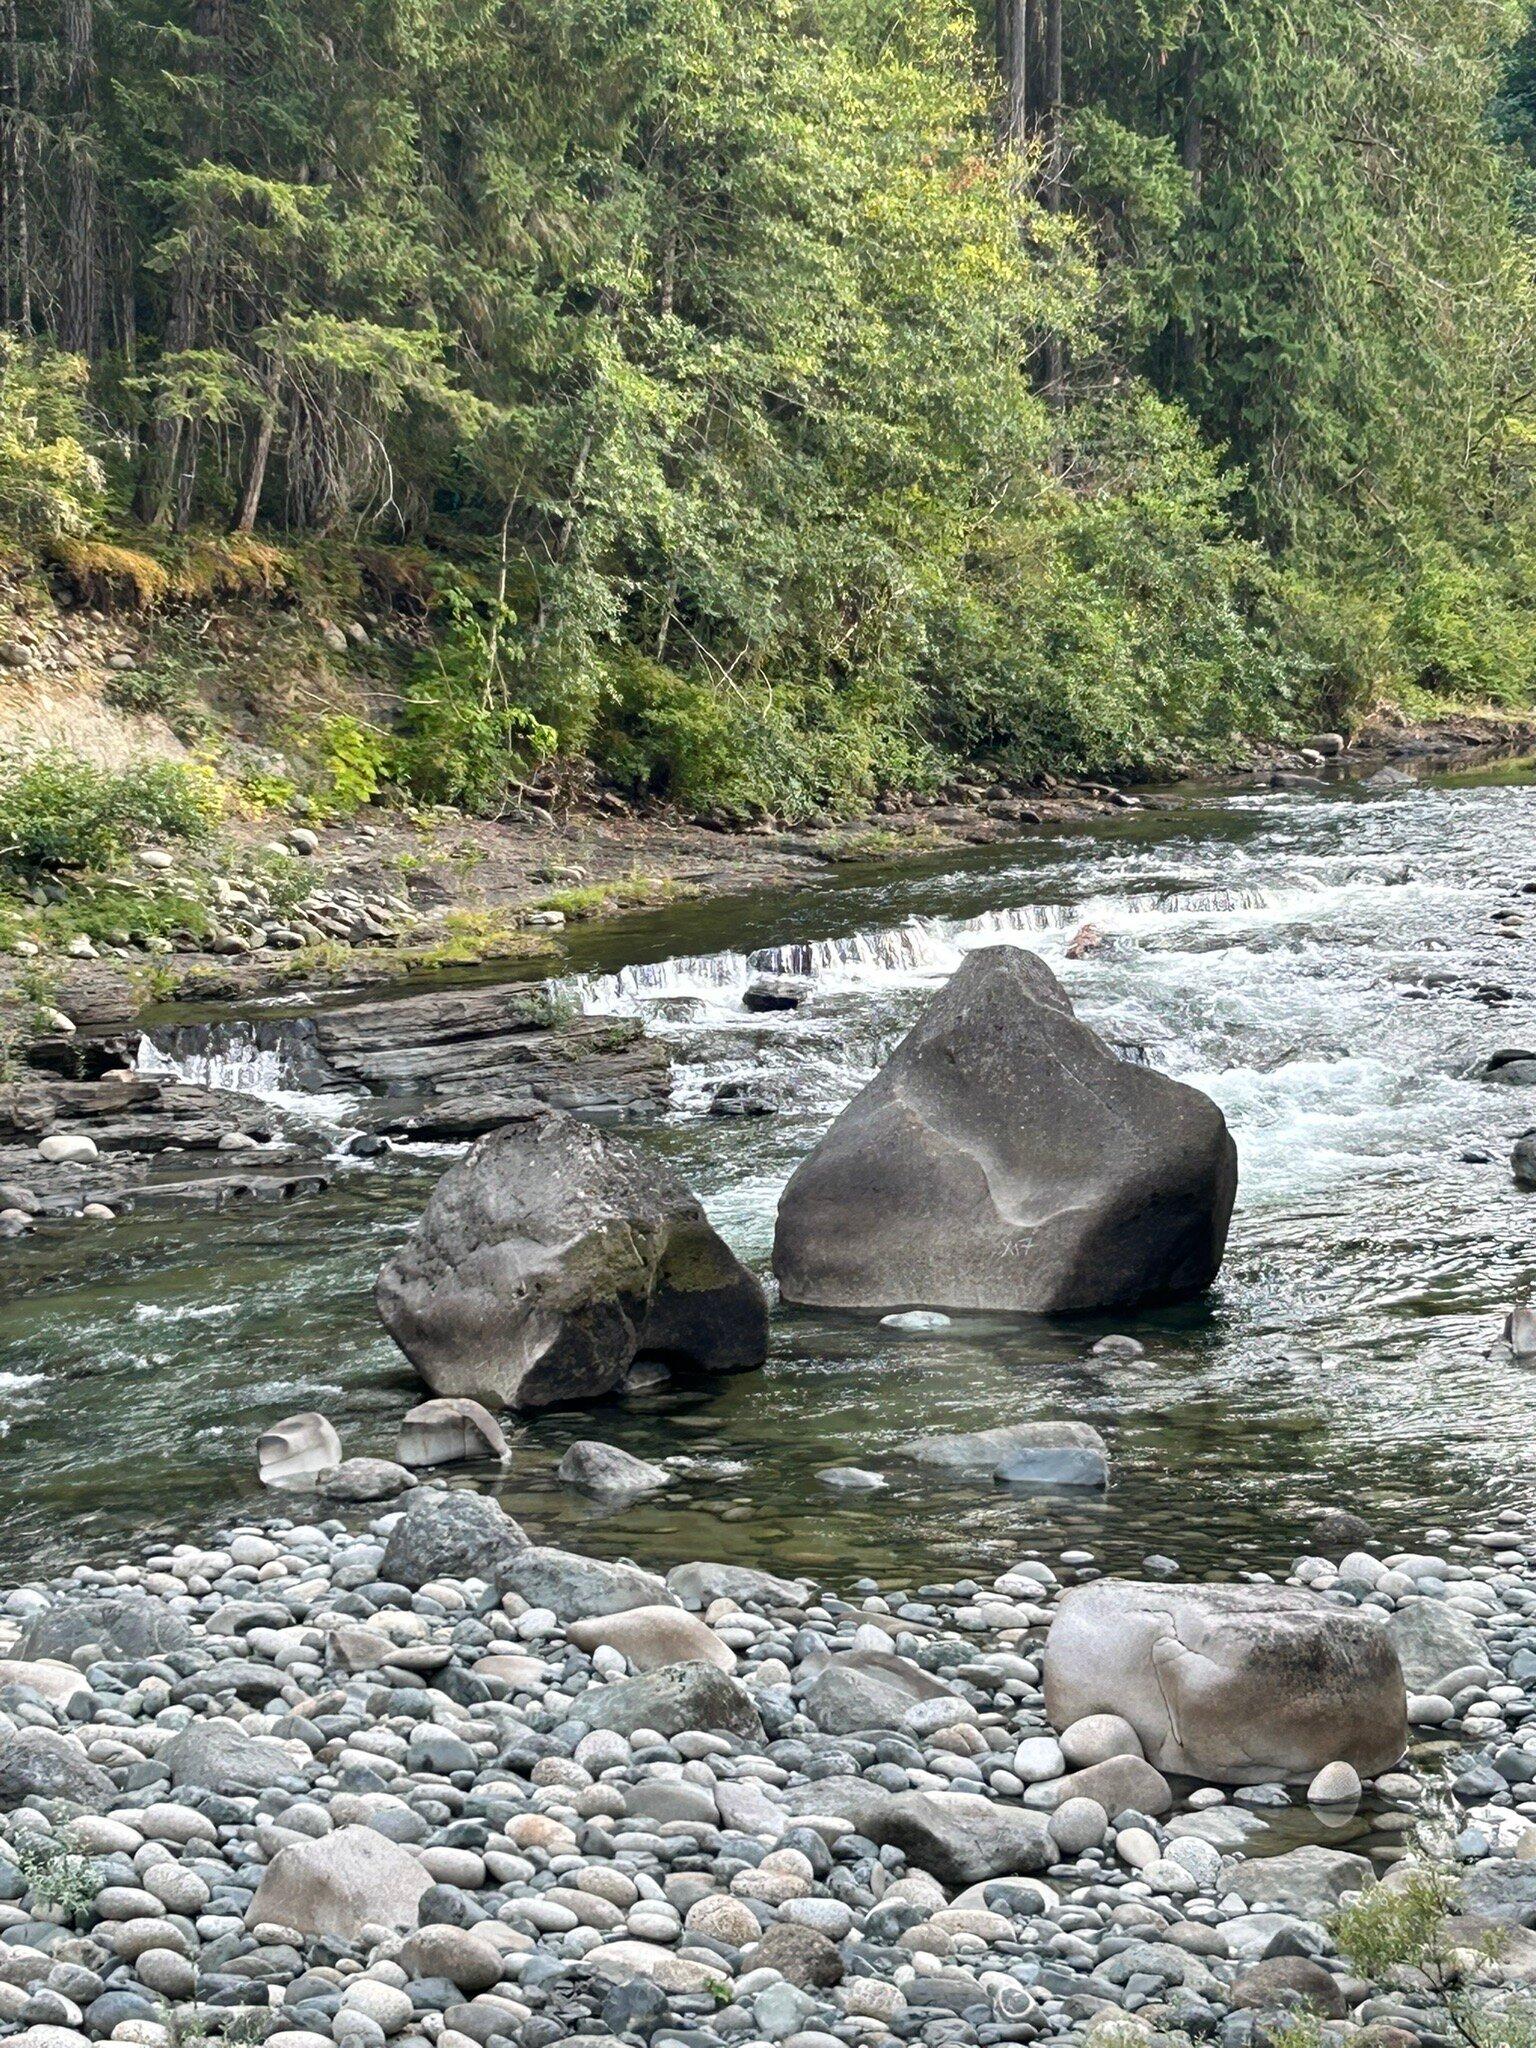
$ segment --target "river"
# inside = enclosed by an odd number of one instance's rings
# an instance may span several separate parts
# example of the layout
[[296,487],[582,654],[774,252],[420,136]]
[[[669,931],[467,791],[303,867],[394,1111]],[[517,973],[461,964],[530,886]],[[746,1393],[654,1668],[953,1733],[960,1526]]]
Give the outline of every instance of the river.
[[[1497,1343],[1503,1313],[1529,1289],[1532,1204],[1509,1178],[1507,1149],[1536,1106],[1474,1076],[1493,1047],[1531,1041],[1532,927],[1499,921],[1529,905],[1536,790],[1527,768],[1422,780],[1411,787],[1194,795],[1172,807],[944,860],[830,871],[798,892],[684,905],[576,940],[570,995],[590,1009],[641,1010],[677,1060],[672,1114],[634,1139],[671,1157],[738,1253],[765,1270],[776,1197],[791,1169],[970,945],[1028,944],[1061,975],[1082,1015],[1127,1051],[1210,1091],[1230,1118],[1242,1182],[1225,1268],[1205,1302],[1113,1322],[965,1316],[932,1336],[891,1332],[870,1318],[777,1310],[766,1372],[524,1423],[505,1473],[478,1473],[536,1536],[658,1564],[711,1556],[891,1587],[994,1572],[1025,1551],[1080,1547],[1120,1569],[1156,1551],[1195,1574],[1280,1566],[1305,1545],[1307,1516],[1330,1504],[1365,1514],[1386,1544],[1536,1508],[1536,1370],[1511,1363]],[[396,1420],[420,1389],[374,1319],[369,1283],[452,1155],[419,1150],[378,1165],[341,1161],[328,1191],[289,1206],[48,1230],[6,1249],[0,1314],[1,1548],[9,1572],[53,1570],[153,1530],[195,1534],[256,1495],[253,1438],[282,1413],[318,1406],[335,1420],[349,1452],[390,1453]],[[892,1454],[912,1431],[1054,1417],[1090,1420],[1109,1440],[1115,1471],[1108,1495],[1072,1497],[945,1482]],[[598,1507],[553,1482],[560,1451],[581,1434],[684,1460],[668,1493],[618,1510]],[[816,1000],[799,1013],[748,1017],[739,1004],[752,950],[814,974]],[[779,1106],[775,1115],[741,1122],[702,1114],[715,1082],[746,1075]],[[886,1472],[884,1491],[834,1494],[815,1474],[851,1462]],[[1147,1355],[1131,1362],[1089,1356],[1093,1339],[1112,1327],[1140,1337]],[[252,1055],[244,1077],[283,1090],[282,1062]],[[1086,921],[1104,936],[1098,951],[1068,960],[1068,939]]]

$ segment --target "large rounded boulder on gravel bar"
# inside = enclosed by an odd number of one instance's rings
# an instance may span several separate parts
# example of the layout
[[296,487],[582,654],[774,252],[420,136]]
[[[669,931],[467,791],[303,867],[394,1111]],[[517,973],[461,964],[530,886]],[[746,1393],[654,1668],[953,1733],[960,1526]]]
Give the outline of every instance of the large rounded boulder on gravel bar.
[[348,1945],[358,1942],[363,1927],[371,1923],[404,1932],[417,1926],[421,1896],[433,1884],[429,1873],[412,1853],[366,1825],[345,1825],[320,1838],[296,1842],[279,1849],[266,1868],[245,1917],[251,1927],[270,1922],[312,1936],[330,1936]]
[[436,1393],[526,1409],[599,1397],[614,1389],[641,1353],[719,1373],[755,1368],[766,1358],[767,1306],[764,1288],[715,1233],[694,1194],[664,1162],[571,1117],[552,1115],[504,1127],[484,1138],[438,1183],[416,1228],[379,1274],[375,1300],[386,1328]]
[[1343,1759],[1368,1778],[1393,1766],[1406,1748],[1406,1692],[1396,1650],[1382,1620],[1367,1611],[1340,1607],[1313,1592],[1282,1586],[1238,1584],[1174,1585],[1108,1578],[1069,1590],[1060,1601],[1044,1647],[1044,1684],[1047,1713],[1059,1731],[1091,1715],[1110,1714],[1129,1722],[1156,1769],[1228,1784],[1310,1780],[1326,1763]]
[[849,1104],[791,1178],[779,1205],[773,1264],[785,1301],[816,1306],[889,1310],[906,1306],[1067,1313],[1178,1300],[1207,1288],[1219,1269],[1236,1189],[1236,1151],[1219,1108],[1198,1090],[1120,1058],[1074,1014],[1064,991],[1041,959],[1016,946],[998,946],[971,952],[876,1077]]

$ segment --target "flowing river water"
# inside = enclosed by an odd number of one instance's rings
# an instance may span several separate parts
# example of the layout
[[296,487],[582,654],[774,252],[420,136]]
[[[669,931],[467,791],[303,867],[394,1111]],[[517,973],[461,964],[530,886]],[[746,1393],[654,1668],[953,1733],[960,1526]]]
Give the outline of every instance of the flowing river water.
[[[1528,768],[1392,787],[1218,795],[944,861],[826,871],[797,891],[686,905],[575,941],[570,996],[588,1009],[644,1013],[676,1059],[672,1113],[633,1138],[672,1159],[738,1253],[766,1271],[775,1203],[789,1172],[969,946],[1029,945],[1062,977],[1082,1015],[1125,1050],[1210,1091],[1239,1143],[1241,1184],[1226,1265],[1208,1300],[1146,1316],[1066,1322],[978,1314],[927,1336],[888,1330],[872,1318],[777,1309],[767,1371],[537,1418],[514,1428],[511,1464],[476,1474],[537,1537],[660,1565],[707,1556],[895,1587],[996,1572],[1024,1551],[1080,1547],[1122,1570],[1156,1551],[1194,1574],[1275,1568],[1305,1546],[1308,1515],[1330,1505],[1365,1514],[1386,1543],[1536,1508],[1536,1368],[1512,1362],[1497,1341],[1505,1309],[1528,1293],[1536,1197],[1513,1186],[1507,1147],[1536,1115],[1536,1098],[1475,1078],[1489,1050],[1532,1039],[1536,785]],[[328,1191],[290,1205],[46,1230],[4,1250],[0,1287],[0,1560],[8,1572],[52,1570],[153,1530],[195,1534],[258,1493],[252,1444],[263,1425],[300,1407],[330,1414],[350,1452],[390,1453],[397,1418],[421,1390],[373,1317],[370,1281],[453,1154],[422,1148],[378,1164],[339,1160]],[[1083,1418],[1109,1440],[1114,1481],[1104,1496],[1039,1493],[943,1479],[900,1459],[903,1436],[1029,1418]],[[583,1434],[677,1462],[674,1488],[607,1509],[554,1483],[562,1448]],[[255,1086],[345,1125],[346,1100],[304,1098],[275,1033],[232,1028],[191,1061],[199,1078]],[[800,1012],[751,1017],[740,1006],[749,957],[814,978],[815,999]],[[739,1122],[703,1113],[714,1084],[747,1077],[777,1113]],[[884,1490],[834,1493],[816,1473],[846,1463],[882,1471]],[[1089,1355],[1110,1328],[1140,1337],[1147,1355],[1130,1362]],[[1104,937],[1097,952],[1067,959],[1069,938],[1087,921]]]

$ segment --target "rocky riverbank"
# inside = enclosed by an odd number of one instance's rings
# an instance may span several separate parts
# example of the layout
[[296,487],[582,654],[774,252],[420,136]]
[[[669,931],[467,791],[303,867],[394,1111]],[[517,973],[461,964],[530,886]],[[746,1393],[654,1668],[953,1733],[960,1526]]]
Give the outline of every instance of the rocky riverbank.
[[[532,792],[517,814],[493,821],[372,809],[350,820],[285,830],[260,821],[232,829],[221,860],[208,873],[184,874],[171,854],[151,848],[140,859],[165,863],[124,879],[126,889],[202,898],[207,925],[137,942],[79,935],[66,946],[23,937],[0,960],[0,1015],[15,1055],[69,1069],[74,1031],[91,1041],[133,1030],[147,1010],[176,1002],[247,1004],[256,998],[358,989],[475,961],[526,957],[555,973],[565,927],[698,896],[726,897],[804,880],[837,865],[929,856],[1183,800],[1156,789],[1124,789],[1094,778],[1014,778],[972,768],[942,790],[906,800],[886,798],[863,819],[830,819],[786,829],[774,821],[699,820],[660,804],[635,807],[612,795],[567,806],[551,793]],[[1206,779],[1209,787],[1306,787],[1332,778],[1406,774],[1406,763],[1442,765],[1536,747],[1536,725],[1468,714],[1416,728],[1385,720],[1299,749],[1256,744],[1246,763]],[[40,909],[67,893],[51,883],[38,891]]]
[[[1224,1602],[1256,1613],[1298,1611],[1319,1638],[1365,1630],[1375,1679],[1408,1690],[1409,1755],[1378,1710],[1373,1782],[1340,1757],[1306,1782],[1281,1783],[1260,1764],[1205,1782],[1158,1768],[1133,1725],[1104,1712],[1062,1720],[1062,1687],[1083,1682],[1082,1600],[1119,1593],[1084,1552],[1024,1556],[988,1583],[830,1588],[700,1561],[659,1573],[536,1546],[488,1495],[424,1485],[363,1525],[294,1510],[0,1597],[0,2033],[37,2048],[110,2038],[152,2048],[206,2038],[298,2048],[549,2048],[573,2038],[669,2048],[874,2048],[897,2039],[954,2048],[1034,2040],[1271,2042],[1299,2022],[1386,2048],[1442,2043],[1475,2017],[1489,2040],[1514,2023],[1536,1959],[1536,1539],[1518,1522],[1378,1558],[1335,1516],[1281,1589],[1257,1573]],[[1305,1669],[1293,1669],[1265,1712],[1315,1753],[1322,1730]],[[1409,1901],[1436,1954],[1404,1973],[1384,1961],[1392,1903]],[[1137,1602],[1213,1609],[1210,1586],[1177,1587],[1173,1561],[1150,1557]],[[1334,1666],[1336,1730],[1354,1704]],[[1223,1734],[1238,1749],[1253,1731],[1239,1718]]]

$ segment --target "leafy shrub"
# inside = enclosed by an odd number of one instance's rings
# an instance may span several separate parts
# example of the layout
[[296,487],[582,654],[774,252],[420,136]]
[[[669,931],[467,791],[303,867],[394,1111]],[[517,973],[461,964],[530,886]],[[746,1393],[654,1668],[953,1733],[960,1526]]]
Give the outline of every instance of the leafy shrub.
[[326,783],[320,798],[320,807],[333,813],[350,814],[373,802],[392,767],[393,747],[389,734],[350,715],[339,714],[325,719],[319,730],[320,766]]
[[130,847],[161,836],[196,843],[205,841],[223,813],[222,790],[216,778],[206,768],[169,761],[146,762],[118,775],[65,752],[53,752],[0,773],[0,866],[24,873],[64,867],[101,867],[119,859]]
[[1529,703],[1536,674],[1536,620],[1528,592],[1510,587],[1509,579],[1464,558],[1454,559],[1438,550],[1417,565],[1406,586],[1394,633],[1394,649],[1402,681],[1449,696],[1509,703]]
[[396,756],[401,783],[418,801],[454,805],[476,815],[494,816],[504,811],[530,772],[553,751],[557,735],[522,706],[480,700],[445,681],[437,684],[414,684],[408,693],[402,714],[403,736]]
[[1416,1984],[1428,1990],[1441,2007],[1448,2032],[1468,2048],[1531,2048],[1536,2039],[1536,2010],[1529,1997],[1491,1991],[1488,1965],[1498,1963],[1504,1932],[1497,1927],[1471,1944],[1455,1922],[1463,1907],[1455,1867],[1426,1858],[1398,1867],[1389,1880],[1368,1887],[1355,1904],[1338,1913],[1331,1927],[1339,1950],[1359,1974],[1375,1982]]
[[595,764],[617,787],[693,806],[730,797],[742,781],[742,752],[720,695],[627,647],[617,652],[606,662],[598,725],[589,747]]
[[102,504],[105,474],[85,428],[83,406],[88,370],[83,359],[23,344],[9,335],[0,335],[0,525],[30,536],[76,533],[86,528]]
[[271,812],[286,813],[299,796],[298,786],[291,777],[277,772],[257,771],[240,777],[238,788],[239,799],[243,806],[256,816]]
[[1263,552],[1236,537],[1228,514],[1229,484],[1185,417],[1144,390],[1126,395],[1076,423],[1070,455],[1074,489],[1048,488],[1032,510],[999,522],[975,553],[968,579],[941,607],[934,637],[935,701],[946,736],[964,751],[995,753],[1022,768],[1122,769],[1216,752],[1240,733],[1271,733],[1311,683],[1311,663],[1279,643],[1273,629],[1280,594]]
[[413,797],[428,803],[452,804],[482,816],[502,813],[532,769],[554,752],[560,736],[510,695],[503,659],[504,638],[515,622],[506,605],[489,605],[461,586],[449,585],[441,595],[447,625],[443,639],[407,685],[394,757],[394,775]]

